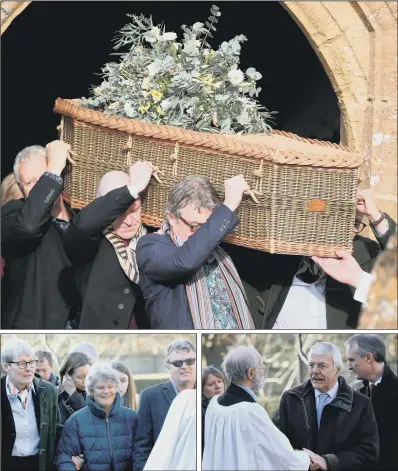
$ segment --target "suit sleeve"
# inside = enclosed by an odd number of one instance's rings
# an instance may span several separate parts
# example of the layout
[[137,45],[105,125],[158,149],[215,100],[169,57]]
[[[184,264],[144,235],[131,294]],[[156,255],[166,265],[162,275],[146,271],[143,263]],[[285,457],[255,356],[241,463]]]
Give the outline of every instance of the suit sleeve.
[[181,247],[163,243],[158,234],[150,234],[141,238],[137,246],[136,256],[139,269],[150,278],[156,281],[161,281],[174,280],[188,277],[197,272],[200,267],[204,264],[211,253],[220,243],[225,236],[231,232],[235,228],[239,221],[238,217],[225,205],[220,205],[209,218],[207,222],[200,227],[195,233],[191,235]]
[[77,264],[81,264],[92,258],[98,249],[102,232],[113,222],[125,212],[135,200],[126,186],[111,191],[105,195],[94,200],[75,214],[70,223],[65,239],[65,249],[72,262]]
[[328,470],[332,471],[343,470],[359,470],[372,469],[377,462],[379,453],[379,439],[376,420],[370,400],[367,400],[362,412],[359,426],[356,432],[356,444],[349,450],[334,454],[327,454],[323,456],[328,466]]
[[73,456],[77,456],[83,452],[79,442],[77,421],[74,414],[67,421],[64,426],[61,438],[59,442],[57,451],[56,460],[58,471],[76,471],[71,459]]
[[391,235],[395,233],[397,226],[396,222],[391,218],[388,214],[384,213],[387,219],[388,223],[388,229],[384,234],[380,235],[378,233],[372,226],[370,226],[380,246],[381,250],[385,250],[388,241]]
[[141,394],[137,416],[135,432],[133,443],[134,447],[133,455],[134,471],[142,471],[151,452],[154,445],[154,432],[151,414],[150,397],[150,393],[144,390]]
[[62,185],[59,179],[54,179],[47,175],[42,175],[30,192],[27,199],[23,201],[11,201],[2,208],[2,246],[5,253],[13,247],[28,242],[34,242],[39,243],[43,233],[44,226],[50,221],[52,208],[54,203],[61,193],[62,189]]

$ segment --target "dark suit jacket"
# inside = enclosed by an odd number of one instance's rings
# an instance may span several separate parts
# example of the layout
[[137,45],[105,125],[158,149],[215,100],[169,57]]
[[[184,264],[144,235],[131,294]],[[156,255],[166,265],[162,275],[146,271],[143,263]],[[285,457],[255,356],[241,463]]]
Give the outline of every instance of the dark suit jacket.
[[174,388],[170,380],[148,388],[142,391],[139,402],[137,424],[134,440],[134,471],[142,471],[147,460],[159,435],[168,412],[170,406],[176,395]]
[[[299,267],[302,260],[302,256],[272,254],[225,244],[224,248],[232,258],[240,276],[248,298],[255,324],[257,329],[271,329],[281,311],[290,289],[293,278]],[[327,324],[327,329],[345,329],[356,328],[362,304],[353,299],[355,288],[336,281],[327,275],[325,292]],[[359,235],[354,238],[353,247],[353,256],[364,271],[370,274],[377,256],[384,249],[391,234],[395,233],[396,223],[387,216],[389,221],[389,231],[383,236],[377,238],[377,242]]]
[[104,196],[96,199],[85,207],[72,218],[65,241],[66,252],[74,265],[76,280],[83,302],[79,329],[127,329],[134,312],[138,326],[143,328],[148,327],[144,310],[144,303],[139,286],[128,279],[121,267],[113,246],[103,235],[103,231],[129,208],[134,201],[133,197],[126,186],[111,191]]
[[283,393],[281,397],[280,405],[273,418],[273,422],[286,436],[294,449],[306,448],[324,457],[328,465],[328,471],[371,470],[378,459],[379,445],[377,426],[370,400],[349,387],[345,379],[340,375],[338,392],[335,399],[324,407],[319,430],[317,420],[314,388],[309,380]]
[[[40,444],[39,471],[55,471],[54,459],[56,446],[61,434],[62,427],[60,423],[60,417],[58,408],[56,388],[50,383],[45,381],[38,377],[33,378],[34,388],[33,399],[37,424],[40,437]],[[6,467],[7,460],[11,455],[15,443],[16,435],[15,425],[11,407],[6,390],[6,376],[1,377],[1,413],[2,449],[1,458],[2,466]]]
[[15,329],[63,329],[71,312],[76,311],[79,300],[73,277],[73,270],[64,248],[61,234],[52,221],[51,211],[54,203],[62,191],[62,185],[49,176],[43,175],[32,189],[27,200],[11,200],[1,208],[2,221],[1,230],[2,255],[5,260],[5,275],[2,281],[2,328]]
[[137,244],[137,261],[140,271],[140,284],[145,299],[147,312],[150,316],[151,328],[156,329],[193,329],[193,323],[186,292],[186,283],[199,269],[204,264],[211,253],[220,243],[224,237],[230,233],[235,228],[239,221],[238,217],[225,205],[220,205],[214,211],[206,223],[201,226],[180,248],[175,245],[169,236],[156,233],[144,235]]
[[[375,415],[379,434],[380,446],[380,451],[379,460],[375,468],[377,471],[392,471],[398,469],[398,460],[396,440],[396,432],[398,421],[398,379],[391,369],[388,364],[385,364],[384,372],[381,382],[375,388],[372,395],[371,400]],[[359,389],[361,393],[369,397],[369,381],[364,381],[363,387]]]

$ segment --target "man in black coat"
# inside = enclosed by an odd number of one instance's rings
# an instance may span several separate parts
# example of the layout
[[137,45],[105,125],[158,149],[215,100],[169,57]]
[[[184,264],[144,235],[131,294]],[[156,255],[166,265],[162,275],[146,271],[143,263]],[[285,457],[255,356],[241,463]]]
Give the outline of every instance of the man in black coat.
[[186,389],[194,389],[196,380],[196,347],[190,342],[186,340],[176,340],[167,347],[165,358],[166,365],[170,374],[170,380],[160,384],[145,389],[140,395],[136,432],[134,438],[134,471],[142,471],[156,441],[159,435],[171,404],[179,392]]
[[141,223],[141,203],[139,195],[148,185],[153,169],[152,163],[139,161],[130,167],[130,176],[123,172],[117,171],[109,172],[102,177],[97,188],[97,198],[76,214],[72,219],[66,235],[65,243],[66,251],[75,268],[76,281],[83,301],[79,329],[112,329],[145,328],[149,326],[145,313],[145,307],[138,281],[139,277],[135,256],[135,248],[140,237],[146,232]]
[[34,350],[24,341],[17,339],[7,342],[2,351],[2,365],[6,373],[1,379],[1,423],[2,437],[1,470],[6,471],[55,471],[54,456],[57,443],[62,427],[60,423],[56,388],[50,383],[34,376],[35,366],[37,362],[34,355]]
[[64,204],[61,193],[63,182],[61,175],[66,163],[70,146],[60,141],[55,141],[47,145],[46,149],[40,146],[32,146],[24,149],[17,155],[14,166],[15,177],[24,195],[24,199],[10,201],[2,207],[2,225],[1,229],[2,241],[2,255],[6,262],[5,275],[2,281],[2,328],[15,329],[64,329],[69,316],[77,310],[79,298],[73,279],[73,271],[63,245],[63,237],[73,212]]
[[[343,252],[338,254],[341,259],[326,259],[316,258],[317,263],[309,257],[287,255],[271,254],[229,245],[224,247],[234,262],[241,277],[250,305],[256,328],[261,329],[283,328],[288,329],[345,329],[356,328],[363,303],[366,302],[366,285],[369,286],[370,274],[378,254],[385,249],[388,239],[396,231],[396,223],[387,215],[378,210],[368,190],[358,192],[357,212],[352,256]],[[359,234],[364,227],[363,216],[368,218],[377,242]]]
[[353,390],[340,374],[342,363],[341,353],[336,346],[328,342],[320,342],[312,346],[308,358],[310,379],[303,383],[283,393],[278,409],[273,418],[274,424],[286,435],[294,449],[306,449],[311,451],[311,461],[319,465],[321,470],[335,471],[339,470],[344,471],[371,470],[377,461],[379,450],[379,442],[376,422],[370,399]]
[[346,343],[348,367],[356,376],[357,380],[363,380],[363,385],[358,391],[371,399],[376,419],[379,434],[380,448],[379,460],[375,468],[379,471],[390,471],[398,469],[398,460],[396,440],[396,430],[398,422],[398,379],[386,361],[386,351],[385,344],[377,334],[354,334]]

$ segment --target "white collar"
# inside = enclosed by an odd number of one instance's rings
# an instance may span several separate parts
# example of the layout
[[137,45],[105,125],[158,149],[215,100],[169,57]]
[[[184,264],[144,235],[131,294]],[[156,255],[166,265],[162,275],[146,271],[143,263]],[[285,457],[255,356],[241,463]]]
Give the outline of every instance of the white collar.
[[[326,392],[331,399],[331,400],[335,399],[336,396],[338,391],[339,383],[337,380],[336,383],[330,390]],[[318,398],[320,394],[323,394],[320,391],[315,389],[315,397]]]
[[369,381],[369,385],[373,384],[375,386],[381,383],[382,379],[382,377],[379,378],[373,383]]

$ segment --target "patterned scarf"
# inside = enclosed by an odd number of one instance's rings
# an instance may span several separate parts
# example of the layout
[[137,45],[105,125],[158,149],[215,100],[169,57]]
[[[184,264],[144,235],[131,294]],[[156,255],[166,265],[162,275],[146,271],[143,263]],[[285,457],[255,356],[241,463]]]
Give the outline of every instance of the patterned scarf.
[[[254,324],[245,292],[239,276],[233,263],[229,256],[218,246],[211,254],[209,259],[213,258],[216,260],[222,275],[224,286],[229,296],[238,329],[254,329]],[[215,329],[215,323],[210,295],[206,279],[205,269],[202,266],[190,279],[186,284],[186,290],[191,313],[195,329]],[[164,222],[159,233],[167,234],[173,241],[176,246],[181,247],[184,241],[172,232],[168,222]]]
[[113,232],[112,225],[103,231],[104,235],[112,245],[114,248],[120,264],[127,277],[134,283],[138,284],[139,280],[139,273],[137,265],[135,252],[138,241],[141,237],[147,233],[146,228],[141,225],[137,233],[130,241],[128,246],[126,246],[122,239]]

